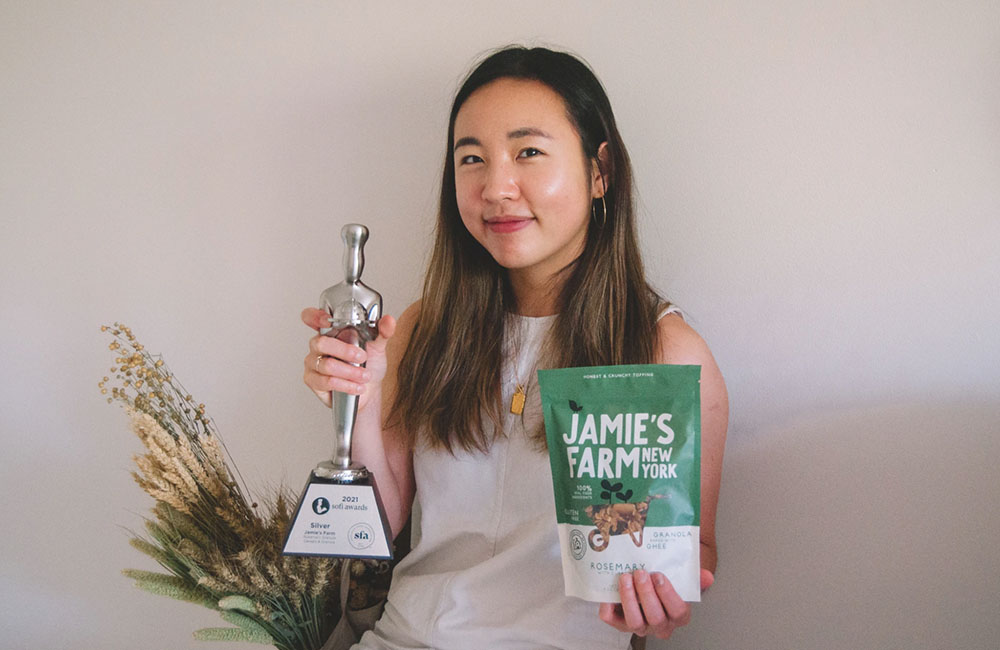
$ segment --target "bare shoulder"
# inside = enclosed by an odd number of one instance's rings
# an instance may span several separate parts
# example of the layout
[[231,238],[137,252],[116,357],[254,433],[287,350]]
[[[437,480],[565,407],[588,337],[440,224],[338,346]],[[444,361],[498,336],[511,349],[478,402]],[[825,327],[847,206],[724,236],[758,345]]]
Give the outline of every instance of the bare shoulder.
[[656,362],[667,364],[680,364],[703,365],[709,360],[714,364],[714,360],[708,346],[699,334],[678,314],[673,313],[664,316],[657,322],[657,339]]
[[404,321],[409,322],[411,328],[418,318],[420,313],[422,301],[418,299],[406,308],[399,318],[400,324],[404,324]]
[[728,423],[728,393],[722,373],[709,347],[699,334],[677,314],[669,314],[659,320],[657,330],[657,339],[656,362],[663,364],[696,365],[701,366],[701,396],[703,411],[703,422],[707,436],[717,436],[724,439]]

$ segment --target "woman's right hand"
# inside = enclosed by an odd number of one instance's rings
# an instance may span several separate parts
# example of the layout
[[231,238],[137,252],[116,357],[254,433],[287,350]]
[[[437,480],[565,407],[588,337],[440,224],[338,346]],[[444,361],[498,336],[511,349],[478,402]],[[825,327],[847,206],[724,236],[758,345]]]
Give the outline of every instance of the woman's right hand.
[[[301,314],[302,321],[318,333],[309,340],[309,351],[304,360],[304,382],[325,405],[331,406],[331,390],[359,395],[359,411],[365,408],[372,395],[377,393],[386,372],[387,367],[385,349],[396,328],[396,320],[391,316],[385,315],[378,322],[378,337],[366,345],[366,350],[330,336],[319,335],[319,330],[329,326],[329,316],[323,309],[307,308]],[[365,363],[364,367],[352,365]]]

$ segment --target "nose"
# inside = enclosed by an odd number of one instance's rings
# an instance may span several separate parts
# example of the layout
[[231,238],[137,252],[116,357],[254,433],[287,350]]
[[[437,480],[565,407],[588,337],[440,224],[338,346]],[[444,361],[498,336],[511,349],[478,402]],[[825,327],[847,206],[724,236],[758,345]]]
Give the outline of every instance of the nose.
[[487,169],[482,194],[483,199],[490,202],[499,202],[506,199],[516,199],[519,195],[519,188],[515,172],[514,166],[508,162],[504,161],[489,165]]

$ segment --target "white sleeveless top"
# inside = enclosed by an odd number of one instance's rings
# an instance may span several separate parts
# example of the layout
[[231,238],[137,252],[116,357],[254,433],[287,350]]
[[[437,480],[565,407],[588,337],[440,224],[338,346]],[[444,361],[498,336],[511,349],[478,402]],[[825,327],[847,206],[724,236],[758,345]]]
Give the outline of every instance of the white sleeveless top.
[[456,451],[454,455],[418,444],[413,459],[416,484],[413,529],[413,549],[394,570],[386,610],[373,631],[367,632],[353,649],[408,650],[419,648],[525,650],[552,649],[592,650],[626,649],[631,635],[620,632],[598,619],[598,604],[565,596],[550,465],[547,453],[529,438],[540,425],[541,409],[535,366],[554,317],[514,317],[512,327],[521,327],[520,338],[515,330],[505,340],[520,340],[519,350],[507,349],[503,370],[502,402],[509,405],[518,377],[530,380],[523,417],[506,412],[503,418],[504,434],[496,437],[489,453]]

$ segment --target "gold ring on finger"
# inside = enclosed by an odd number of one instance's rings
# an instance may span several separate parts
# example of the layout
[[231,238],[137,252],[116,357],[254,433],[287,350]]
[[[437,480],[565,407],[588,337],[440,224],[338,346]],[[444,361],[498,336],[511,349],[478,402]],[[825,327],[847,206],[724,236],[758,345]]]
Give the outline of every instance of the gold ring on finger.
[[316,372],[319,372],[319,366],[321,361],[325,358],[324,355],[317,355],[315,366]]

